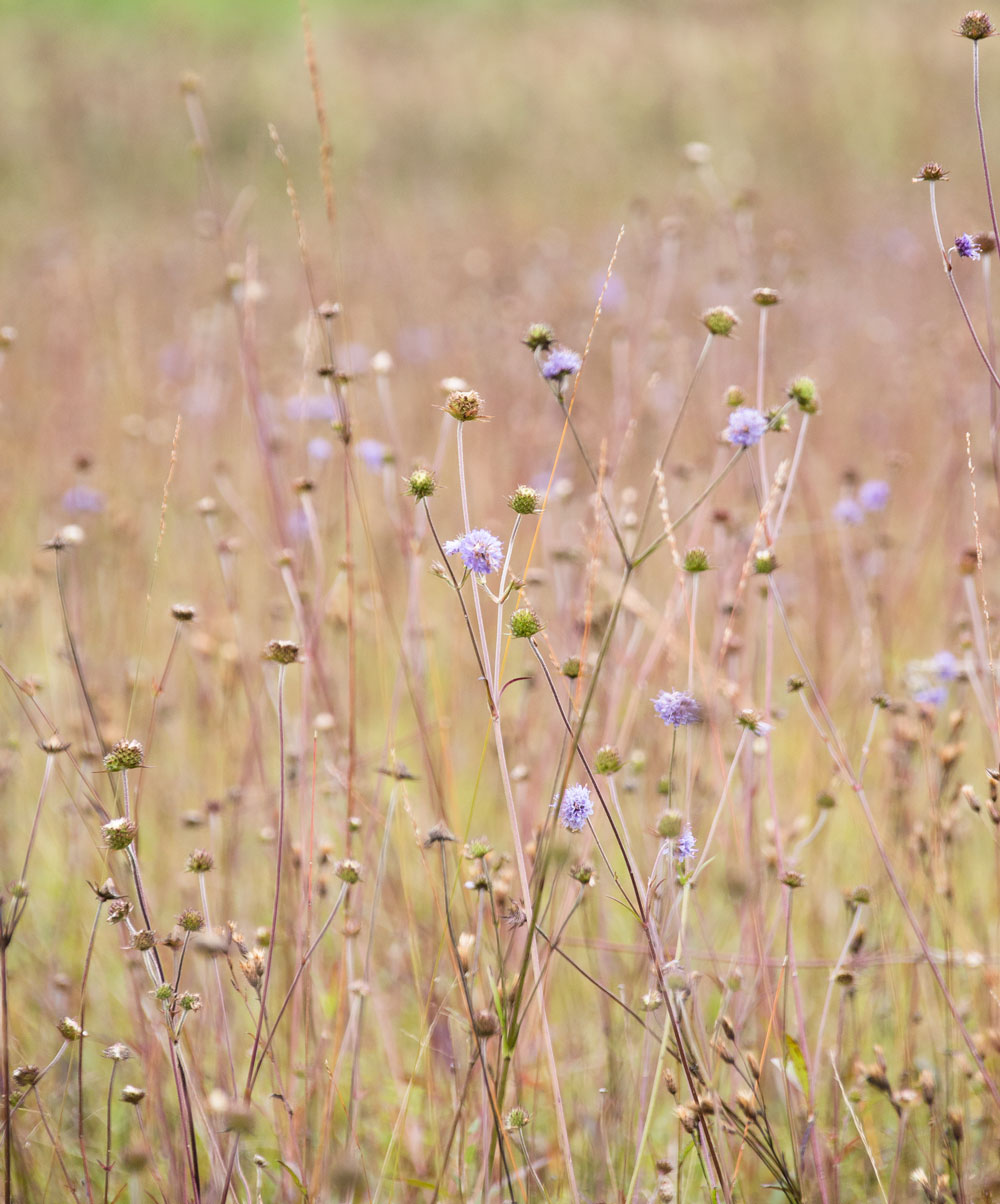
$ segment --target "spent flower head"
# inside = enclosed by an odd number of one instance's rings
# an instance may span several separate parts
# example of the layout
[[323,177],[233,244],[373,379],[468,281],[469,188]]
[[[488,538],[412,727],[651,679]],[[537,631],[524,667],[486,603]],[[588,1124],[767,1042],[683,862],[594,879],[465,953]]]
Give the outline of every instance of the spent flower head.
[[530,638],[538,634],[542,629],[543,625],[534,612],[528,607],[516,609],[510,616],[510,633],[514,639]]
[[581,831],[592,814],[594,809],[589,790],[585,785],[577,784],[566,788],[562,796],[559,807],[559,821],[568,831],[577,832]]
[[768,307],[776,305],[781,301],[781,297],[778,291],[772,288],[766,287],[759,287],[752,292],[752,300],[758,305],[762,307]]
[[729,386],[724,395],[725,404],[730,408],[735,409],[747,405],[748,398],[744,390],[736,384]]
[[300,648],[297,642],[289,640],[272,639],[265,647],[265,658],[281,665],[288,665],[296,662],[299,655]]
[[726,306],[717,306],[704,311],[701,316],[701,321],[712,336],[728,337],[739,323],[739,319],[733,310]]
[[537,513],[541,507],[541,500],[538,492],[530,486],[521,484],[518,487],[508,500],[509,507],[516,513],[523,516]]
[[445,555],[459,555],[465,567],[468,571],[480,574],[486,574],[498,571],[502,564],[503,548],[501,541],[486,529],[474,529],[455,539],[449,541],[444,544]]
[[535,323],[529,327],[522,341],[531,351],[547,351],[555,344],[555,334],[551,327],[543,323]]
[[814,414],[818,412],[819,404],[818,391],[815,383],[810,377],[801,376],[792,380],[788,387],[787,392],[788,397],[796,403],[801,413]]
[[918,175],[912,178],[914,183],[925,182],[933,183],[946,181],[949,177],[949,173],[943,169],[941,165],[935,161],[928,161],[922,167]]
[[460,422],[474,421],[486,417],[483,413],[483,399],[475,390],[465,389],[457,389],[449,394],[445,407],[447,413]]
[[143,763],[143,747],[140,741],[131,739],[123,739],[116,742],[104,758],[104,764],[107,772],[119,772],[141,767]]
[[211,871],[214,866],[214,857],[212,853],[203,849],[194,849],[187,857],[185,867],[187,872],[202,874]]
[[981,40],[993,36],[997,32],[989,16],[983,10],[971,10],[961,20],[957,31],[958,35],[974,41]]
[[423,500],[432,496],[436,489],[436,481],[433,473],[425,468],[416,468],[406,479],[406,493],[417,501]]
[[738,407],[730,415],[726,429],[723,433],[723,438],[732,445],[745,448],[758,444],[768,428],[768,419],[757,410],[751,407]]
[[655,714],[669,727],[679,727],[695,724],[701,721],[702,715],[701,706],[691,694],[685,691],[661,691],[652,701]]
[[123,1102],[135,1106],[142,1102],[145,1097],[146,1093],[143,1088],[130,1084],[126,1084],[121,1090],[118,1098]]
[[609,776],[616,774],[623,768],[624,762],[619,750],[614,745],[604,745],[597,750],[594,761],[594,768],[597,773]]
[[703,547],[698,546],[692,548],[685,552],[682,563],[684,571],[690,574],[696,574],[710,570],[709,556],[707,550]]
[[109,849],[121,851],[129,847],[136,836],[137,826],[135,822],[124,817],[120,817],[110,821],[102,826],[102,832],[105,844]]

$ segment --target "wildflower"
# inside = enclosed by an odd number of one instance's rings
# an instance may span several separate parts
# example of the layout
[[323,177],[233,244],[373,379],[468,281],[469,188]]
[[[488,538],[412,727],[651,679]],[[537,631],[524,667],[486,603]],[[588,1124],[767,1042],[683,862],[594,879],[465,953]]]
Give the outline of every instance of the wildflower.
[[732,412],[729,418],[727,427],[723,434],[724,439],[731,444],[740,447],[748,447],[758,444],[768,427],[768,421],[762,413],[750,407],[739,407]]
[[697,845],[690,825],[686,825],[683,830],[680,837],[677,841],[674,851],[674,857],[677,862],[683,862],[697,855]]
[[542,323],[537,323],[530,326],[522,341],[531,351],[548,351],[555,343],[555,334],[551,327]]
[[357,445],[357,453],[367,468],[373,472],[379,472],[383,467],[389,457],[388,450],[385,445],[374,439],[367,438],[359,441]]
[[963,233],[955,238],[954,245],[960,257],[969,259],[976,261],[980,259],[981,255],[980,249],[974,238],[967,233]]
[[507,1131],[512,1133],[522,1129],[530,1123],[530,1116],[521,1106],[516,1106],[509,1111],[504,1119],[504,1124]]
[[947,691],[945,687],[941,686],[927,686],[918,689],[913,693],[914,701],[919,704],[936,707],[941,706],[947,701]]
[[510,632],[513,638],[530,638],[538,634],[542,629],[542,623],[530,608],[520,608],[512,613],[510,620]]
[[948,172],[943,169],[940,164],[934,161],[929,161],[923,165],[918,176],[913,177],[913,182],[933,182],[946,181],[948,178]]
[[406,493],[417,501],[423,500],[432,496],[436,488],[436,482],[432,472],[424,468],[416,468],[406,480]]
[[447,413],[460,422],[473,421],[483,417],[481,396],[473,390],[465,389],[456,389],[449,394],[445,408]]
[[683,557],[683,570],[691,575],[707,571],[710,567],[708,552],[704,547],[697,546],[688,550]]
[[705,311],[701,316],[701,321],[713,336],[728,337],[739,322],[737,315],[728,306],[718,306]]
[[265,658],[282,665],[287,665],[295,662],[299,654],[299,645],[294,641],[274,639],[268,642],[265,648]]
[[652,700],[655,713],[668,727],[679,727],[699,723],[702,717],[701,706],[690,693],[683,691],[662,691]]
[[306,446],[306,453],[308,458],[312,460],[322,462],[330,459],[333,453],[333,444],[327,439],[321,436],[317,436],[310,439]]
[[106,846],[113,850],[121,851],[131,846],[137,831],[137,826],[135,822],[124,817],[120,817],[110,821],[102,826],[102,832]]
[[868,511],[880,511],[886,508],[890,494],[890,487],[886,481],[878,479],[866,480],[858,489],[858,501],[863,508]]
[[574,376],[579,372],[582,365],[581,357],[577,353],[565,348],[559,348],[552,351],[541,367],[541,371],[544,378],[551,381],[560,381],[569,376]]
[[188,856],[186,860],[185,868],[187,872],[202,874],[211,871],[214,866],[214,855],[205,849],[195,849]]
[[104,758],[104,764],[107,772],[117,772],[140,767],[143,761],[143,745],[137,740],[122,739],[115,743],[108,754]]
[[580,784],[567,787],[563,794],[559,810],[559,822],[571,832],[578,832],[582,830],[594,809],[589,790],[586,786]]
[[976,41],[993,36],[996,32],[992,22],[988,15],[981,10],[971,10],[962,18],[957,33],[961,36]]
[[62,497],[61,504],[64,509],[72,513],[102,513],[105,507],[105,498],[103,493],[87,485],[79,484],[65,491]]
[[949,651],[945,650],[937,653],[931,660],[930,665],[932,670],[942,682],[949,682],[957,679],[960,672],[960,665],[958,659]]
[[835,520],[845,525],[852,526],[860,525],[864,518],[864,511],[857,501],[851,497],[843,497],[834,505],[832,513]]
[[485,574],[497,571],[501,565],[503,550],[501,541],[486,529],[474,529],[455,539],[444,544],[445,555],[460,555],[466,570],[480,574]]
[[508,500],[509,507],[518,515],[531,515],[537,513],[540,508],[540,500],[538,492],[533,488],[527,485],[520,485]]
[[314,394],[305,396],[298,396],[290,398],[286,401],[286,409],[289,419],[303,421],[332,421],[337,417],[334,399],[326,394]]

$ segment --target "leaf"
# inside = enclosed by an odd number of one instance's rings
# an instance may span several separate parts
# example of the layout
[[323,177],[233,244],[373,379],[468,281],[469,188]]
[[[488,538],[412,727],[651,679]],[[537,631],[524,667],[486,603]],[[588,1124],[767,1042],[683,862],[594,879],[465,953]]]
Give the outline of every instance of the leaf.
[[786,1033],[785,1038],[785,1044],[787,1053],[799,1085],[805,1095],[809,1097],[809,1077],[805,1059],[800,1046],[795,1039]]
[[293,1169],[284,1161],[277,1159],[278,1165],[282,1167],[294,1183],[299,1190],[302,1199],[308,1202],[308,1194],[307,1190]]

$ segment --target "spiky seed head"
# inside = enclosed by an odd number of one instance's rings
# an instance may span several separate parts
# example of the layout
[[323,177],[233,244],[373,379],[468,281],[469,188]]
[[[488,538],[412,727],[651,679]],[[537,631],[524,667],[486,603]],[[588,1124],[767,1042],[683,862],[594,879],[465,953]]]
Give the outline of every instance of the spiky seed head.
[[663,812],[657,821],[656,830],[657,834],[661,839],[669,840],[678,838],[683,830],[683,815],[678,811],[670,809]]
[[579,677],[581,670],[581,663],[578,657],[570,657],[565,659],[560,667],[560,671],[562,675],[571,680]]
[[125,898],[117,898],[110,902],[106,918],[108,923],[115,925],[121,923],[128,917],[132,910],[132,905],[131,901]]
[[543,323],[536,323],[529,327],[522,341],[532,352],[539,351],[545,351],[552,347],[556,341],[555,333],[551,327]]
[[787,396],[796,403],[802,413],[813,414],[818,412],[819,406],[818,391],[815,383],[810,377],[802,376],[796,378],[788,385]]
[[135,932],[132,937],[131,944],[131,948],[140,952],[145,952],[150,950],[156,945],[156,933],[149,929],[143,929]]
[[342,859],[336,863],[335,870],[336,875],[347,885],[357,884],[361,878],[361,863],[352,859]]
[[744,390],[736,385],[731,385],[727,389],[724,395],[725,404],[730,408],[734,409],[747,406],[748,402],[748,397]]
[[623,768],[623,759],[619,750],[611,745],[605,745],[599,748],[595,756],[594,766],[597,773],[609,776],[616,774]]
[[513,638],[518,639],[530,638],[538,634],[542,629],[542,624],[535,613],[529,608],[520,608],[512,613],[510,617],[510,631]]
[[976,41],[994,36],[996,30],[989,16],[981,10],[971,10],[962,18],[957,33],[961,36]]
[[416,468],[406,479],[406,493],[417,501],[424,500],[433,496],[437,486],[434,474],[426,468]]
[[766,287],[759,287],[752,291],[752,299],[757,306],[766,307],[770,307],[776,305],[781,301],[781,297],[778,291],[772,288]]
[[490,842],[484,837],[480,837],[469,841],[466,847],[465,856],[471,860],[481,860],[487,857],[492,850]]
[[454,390],[448,396],[445,407],[447,413],[460,422],[474,421],[483,417],[483,398],[474,390]]
[[522,484],[518,486],[514,493],[510,496],[508,504],[515,513],[522,515],[531,515],[537,513],[541,507],[540,497],[537,491],[530,486]]
[[265,658],[281,665],[288,665],[296,662],[301,648],[297,642],[289,640],[273,639],[265,646]]
[[187,857],[185,867],[187,872],[202,874],[210,872],[214,866],[214,857],[212,853],[204,849],[194,849]]
[[33,1086],[37,1083],[41,1073],[40,1069],[37,1065],[29,1064],[16,1066],[11,1075],[15,1084],[22,1089]]
[[684,571],[690,574],[695,574],[708,571],[710,567],[708,552],[704,547],[697,546],[692,548],[685,552],[682,563]]
[[701,321],[712,336],[728,337],[739,323],[739,319],[733,310],[726,306],[717,306],[704,311],[701,316]]
[[116,742],[104,759],[105,768],[109,772],[120,772],[141,767],[143,763],[143,747],[140,741],[132,739],[123,739]]
[[508,1112],[504,1118],[504,1124],[507,1131],[512,1133],[524,1129],[530,1122],[530,1115],[521,1106],[515,1106]]
[[788,870],[781,876],[781,882],[791,889],[798,889],[805,885],[805,876],[799,872],[792,870]]
[[913,182],[917,183],[922,182],[941,182],[946,181],[949,177],[949,173],[942,168],[940,164],[934,161],[929,161],[922,166],[917,176],[913,177]]
[[204,918],[201,912],[193,909],[189,909],[182,912],[178,917],[178,925],[184,932],[191,933],[195,933],[201,931],[204,927],[205,923]]
[[57,1025],[58,1030],[64,1039],[69,1042],[74,1042],[82,1039],[88,1035],[82,1028],[79,1023],[70,1017],[64,1017]]
[[102,832],[105,844],[109,849],[121,851],[129,847],[135,838],[137,831],[137,826],[135,822],[124,817],[120,817],[110,821],[102,826]]

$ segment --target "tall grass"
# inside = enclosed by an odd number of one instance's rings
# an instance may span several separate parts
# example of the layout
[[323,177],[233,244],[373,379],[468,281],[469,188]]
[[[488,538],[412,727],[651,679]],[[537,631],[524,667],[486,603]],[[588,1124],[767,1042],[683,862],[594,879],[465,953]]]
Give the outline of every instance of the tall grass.
[[[356,17],[357,63],[381,36],[382,104],[404,127],[362,172],[364,131],[338,135],[351,73],[324,85],[325,38],[303,9],[302,115],[283,132],[283,97],[256,165],[234,154],[247,108],[219,133],[209,83],[186,73],[176,108],[194,152],[187,182],[121,179],[85,238],[73,223],[24,250],[0,343],[8,526],[0,588],[5,745],[1,754],[0,1063],[4,1200],[757,1200],[988,1200],[997,1192],[1000,753],[995,635],[998,392],[991,282],[997,237],[989,168],[989,19],[970,13],[946,47],[972,50],[972,100],[960,165],[980,163],[987,204],[971,171],[926,162],[906,196],[913,215],[875,236],[861,204],[803,243],[787,234],[799,198],[792,168],[749,195],[728,151],[673,134],[668,197],[610,215],[602,182],[588,206],[549,126],[543,127],[545,176],[508,179],[465,133],[455,98],[419,146],[406,102],[423,103],[399,30]],[[450,233],[460,250],[427,254],[416,231],[448,228],[469,196],[498,210]],[[129,214],[147,232],[149,260],[98,260],[117,222],[130,249]],[[624,10],[606,35],[609,57],[657,22]],[[623,134],[573,92],[554,113]],[[513,24],[503,62],[538,53],[537,30]],[[711,29],[679,15],[675,28],[690,49]],[[257,226],[234,161],[264,194]],[[423,16],[408,29],[454,37],[444,16]],[[848,146],[836,119],[817,128],[817,144]],[[501,128],[517,106],[509,92],[488,111]],[[566,193],[558,229],[540,193]],[[36,128],[58,142],[58,123],[41,111]],[[802,213],[823,216],[821,199],[801,193]],[[199,241],[177,239],[183,206]],[[847,34],[831,8],[815,27]],[[496,30],[489,7],[466,28]]]

